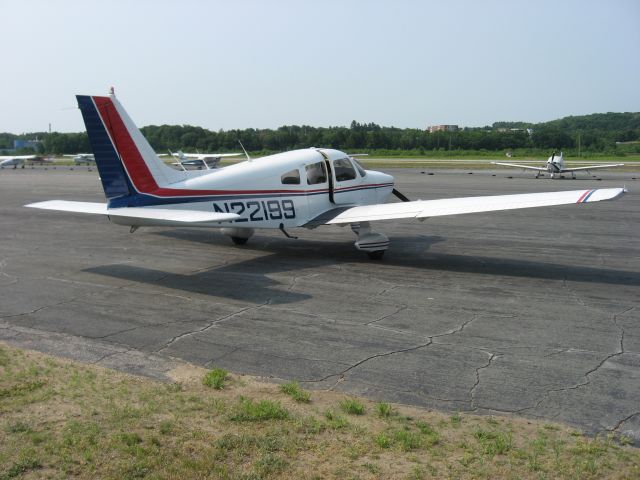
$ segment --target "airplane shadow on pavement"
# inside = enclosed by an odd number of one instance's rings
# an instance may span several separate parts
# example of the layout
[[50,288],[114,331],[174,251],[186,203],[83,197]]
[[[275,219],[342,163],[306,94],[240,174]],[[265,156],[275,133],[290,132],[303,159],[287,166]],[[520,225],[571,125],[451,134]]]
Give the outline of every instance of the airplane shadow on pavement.
[[391,246],[382,261],[369,260],[364,253],[356,251],[354,247],[345,241],[321,241],[304,239],[296,242],[279,236],[262,237],[258,234],[250,239],[250,244],[243,247],[231,247],[228,237],[220,235],[213,235],[205,230],[185,229],[156,231],[154,234],[170,238],[232,248],[249,248],[266,252],[271,252],[275,255],[248,261],[252,267],[262,270],[259,265],[271,265],[276,269],[271,271],[285,271],[321,265],[340,263],[359,263],[375,265],[382,265],[487,275],[537,278],[548,280],[560,280],[633,286],[640,286],[640,272],[601,267],[593,267],[526,260],[514,258],[436,253],[429,250],[432,245],[446,241],[445,237],[422,235],[390,236]]
[[568,265],[517,259],[435,253],[428,251],[432,245],[446,240],[438,236],[391,236],[392,247],[381,261],[371,260],[344,241],[292,240],[275,236],[254,236],[248,245],[240,247],[231,245],[228,237],[201,230],[174,229],[153,231],[153,234],[171,239],[202,244],[204,249],[207,245],[245,251],[272,254],[259,256],[185,274],[170,272],[128,264],[114,264],[88,268],[83,271],[139,283],[164,287],[193,293],[246,301],[253,303],[288,304],[310,299],[310,295],[288,290],[289,283],[276,281],[268,275],[338,264],[363,264],[375,269],[379,266],[432,270],[480,275],[486,275],[635,286],[640,286],[640,273],[613,269]]

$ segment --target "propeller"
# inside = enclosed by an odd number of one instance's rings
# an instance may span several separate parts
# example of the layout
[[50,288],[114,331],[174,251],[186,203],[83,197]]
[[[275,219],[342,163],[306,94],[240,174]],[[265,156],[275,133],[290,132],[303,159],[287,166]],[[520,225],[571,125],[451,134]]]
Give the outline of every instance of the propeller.
[[403,202],[408,202],[412,201],[396,189],[394,188],[392,191],[393,194],[399,199]]

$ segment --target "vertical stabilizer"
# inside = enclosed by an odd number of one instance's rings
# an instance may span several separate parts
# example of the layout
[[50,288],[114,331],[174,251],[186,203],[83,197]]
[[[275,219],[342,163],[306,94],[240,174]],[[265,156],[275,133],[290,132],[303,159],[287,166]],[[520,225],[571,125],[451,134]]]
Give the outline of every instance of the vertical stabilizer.
[[184,173],[173,169],[165,164],[156,154],[114,95],[106,97],[94,96],[77,96],[78,104],[83,116],[105,193],[109,200],[140,194],[156,195],[160,189],[185,178]]

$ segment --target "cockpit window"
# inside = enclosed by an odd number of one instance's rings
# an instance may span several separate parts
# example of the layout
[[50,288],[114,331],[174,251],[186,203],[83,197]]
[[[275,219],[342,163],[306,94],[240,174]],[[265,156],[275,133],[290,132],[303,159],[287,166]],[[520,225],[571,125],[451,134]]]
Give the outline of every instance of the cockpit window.
[[327,179],[326,167],[323,161],[305,166],[307,177],[307,183],[310,185],[326,183]]
[[282,184],[300,184],[300,174],[298,169],[294,169],[286,173],[281,176],[281,180]]
[[351,158],[352,161],[359,173],[361,177],[365,177],[366,175],[366,171],[362,165],[356,160],[353,158]]
[[356,173],[354,168],[348,158],[342,158],[344,159],[334,160],[333,164],[335,172],[336,181],[345,181],[352,180],[356,178]]

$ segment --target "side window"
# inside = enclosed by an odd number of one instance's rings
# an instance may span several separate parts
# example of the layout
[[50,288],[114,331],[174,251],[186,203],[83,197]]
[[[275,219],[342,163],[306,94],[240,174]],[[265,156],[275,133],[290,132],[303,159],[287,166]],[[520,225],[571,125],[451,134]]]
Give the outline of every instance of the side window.
[[361,177],[365,177],[366,175],[366,171],[362,165],[356,160],[352,158],[352,161],[359,173]]
[[352,180],[356,178],[356,173],[354,168],[349,159],[346,158],[337,160],[333,162],[335,173],[336,181],[343,181]]
[[326,183],[327,179],[326,167],[323,161],[308,165],[305,167],[307,176],[307,183],[310,185]]
[[286,173],[281,176],[281,180],[282,184],[300,184],[300,174],[298,169],[294,169]]

